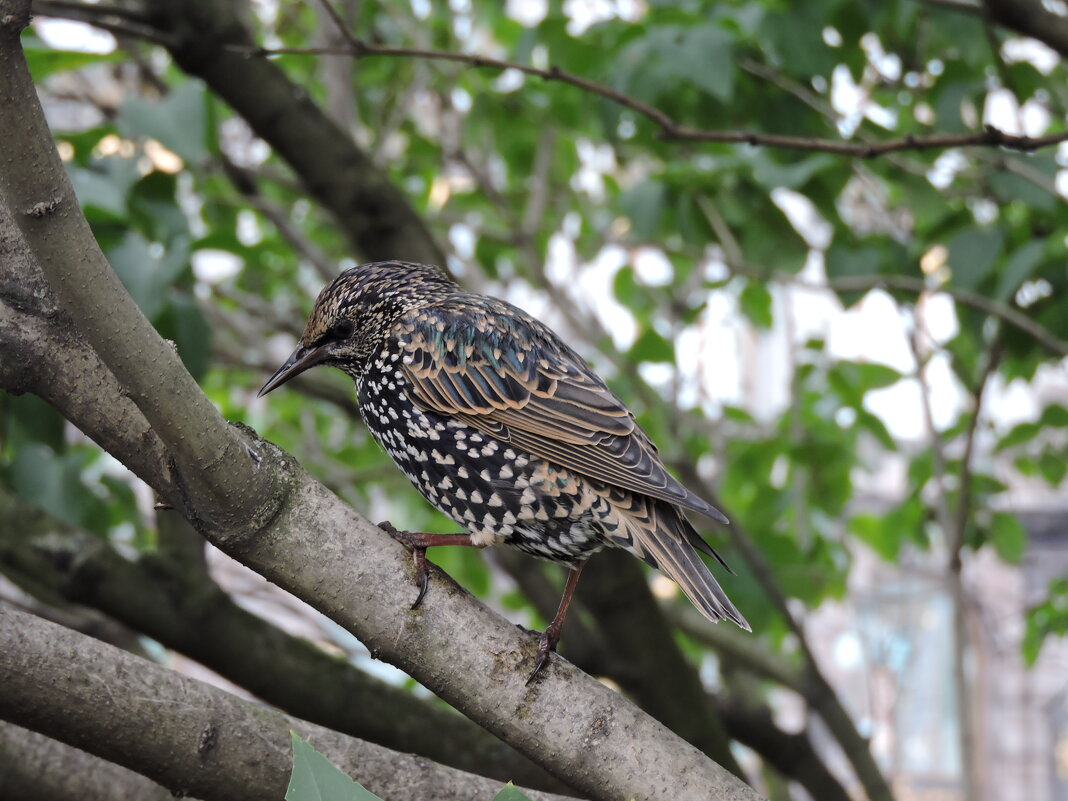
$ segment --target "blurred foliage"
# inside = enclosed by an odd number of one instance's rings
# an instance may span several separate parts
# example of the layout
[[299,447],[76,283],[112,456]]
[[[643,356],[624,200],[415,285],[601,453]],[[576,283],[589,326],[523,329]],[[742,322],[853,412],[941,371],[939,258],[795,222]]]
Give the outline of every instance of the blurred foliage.
[[[872,397],[917,377],[882,364],[837,358],[822,337],[788,349],[789,399],[773,408],[752,392],[714,398],[703,362],[722,348],[737,352],[743,384],[758,374],[749,361],[763,337],[788,327],[788,290],[796,283],[902,276],[925,282],[928,294],[891,290],[904,330],[913,332],[918,308],[940,289],[966,290],[1024,314],[1062,340],[1068,339],[1068,284],[1063,150],[1027,154],[989,149],[907,152],[866,160],[766,148],[662,141],[648,119],[572,86],[453,63],[411,59],[320,59],[288,53],[274,59],[313,99],[326,106],[328,80],[352,89],[356,112],[348,124],[451,252],[449,268],[466,284],[520,301],[565,333],[633,407],[668,461],[709,468],[723,503],[757,544],[783,593],[811,608],[844,594],[854,553],[863,545],[890,562],[909,551],[942,561],[950,536],[940,528],[939,504],[958,509],[960,477],[973,396],[989,368],[999,382],[1032,380],[1059,359],[1023,331],[958,302],[954,332],[943,341],[916,330],[926,359],[944,358],[965,398],[957,421],[923,442],[899,440],[873,408]],[[311,471],[370,516],[413,530],[448,531],[453,526],[421,501],[360,425],[336,405],[289,390],[256,401],[255,390],[288,352],[323,278],[277,221],[330,263],[351,264],[342,236],[289,171],[230,111],[149,45],[134,45],[139,69],[125,51],[102,56],[48,49],[31,31],[25,38],[32,68],[52,105],[74,93],[88,113],[55,116],[56,136],[92,228],[126,287],[228,418],[243,421],[297,455]],[[546,15],[528,25],[511,18],[498,0],[475,0],[467,5],[362,2],[354,31],[367,42],[485,53],[575,72],[653,104],[687,125],[861,140],[979,129],[991,95],[1007,98],[1057,131],[1065,127],[1066,65],[1008,59],[977,18],[915,1],[777,0],[650,2],[644,16],[579,21],[570,3],[550,2]],[[150,526],[113,464],[34,399],[3,396],[2,482],[71,523],[151,547]],[[1036,417],[1004,431],[980,419],[968,488],[966,545],[1018,563],[1027,549],[1026,534],[1005,503],[1007,487],[1026,479],[1063,489],[1068,460],[1068,410],[1052,403]],[[257,40],[289,47],[309,46],[321,21],[310,4],[254,5]],[[788,628],[721,532],[708,532],[742,576],[729,589],[757,632],[781,644]],[[495,590],[479,554],[440,548],[432,557],[478,595]],[[903,460],[907,492],[873,508],[858,491],[888,458]],[[1030,616],[1028,654],[1046,632],[1064,632],[1058,594]],[[870,293],[852,284],[831,296],[835,310],[853,308]],[[254,183],[254,202],[234,186],[234,164]],[[660,252],[670,269],[656,271],[642,259]],[[336,391],[351,392],[346,382],[318,376]],[[708,330],[733,332],[729,341],[710,341]]]

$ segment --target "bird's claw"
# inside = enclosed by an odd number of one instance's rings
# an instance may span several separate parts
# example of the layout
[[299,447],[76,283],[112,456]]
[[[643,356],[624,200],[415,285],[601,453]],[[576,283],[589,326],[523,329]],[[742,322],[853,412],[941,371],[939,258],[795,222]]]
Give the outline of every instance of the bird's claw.
[[426,558],[426,547],[416,543],[413,536],[410,532],[397,530],[388,520],[378,523],[378,528],[382,529],[394,539],[412,551],[416,572],[415,583],[419,590],[417,596],[410,609],[414,610],[420,606],[427,592],[429,583],[429,567]]
[[525,686],[529,686],[538,676],[543,669],[550,661],[551,654],[555,652],[557,643],[559,639],[559,632],[551,626],[540,635],[536,661],[535,666],[525,682]]

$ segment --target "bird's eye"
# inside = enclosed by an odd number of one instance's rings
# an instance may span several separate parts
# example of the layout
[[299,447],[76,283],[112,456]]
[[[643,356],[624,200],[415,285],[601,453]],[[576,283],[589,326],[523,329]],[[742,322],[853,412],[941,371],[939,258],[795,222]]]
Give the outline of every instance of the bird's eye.
[[330,328],[328,334],[329,339],[334,340],[341,340],[348,339],[353,333],[354,329],[354,325],[352,321],[348,319],[343,319],[334,323]]

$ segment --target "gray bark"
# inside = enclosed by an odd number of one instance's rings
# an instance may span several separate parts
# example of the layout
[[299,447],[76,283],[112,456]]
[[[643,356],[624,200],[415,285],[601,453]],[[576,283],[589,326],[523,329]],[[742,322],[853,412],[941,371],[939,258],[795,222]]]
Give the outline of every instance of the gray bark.
[[118,765],[24,728],[0,721],[0,799],[32,799],[36,801],[112,801],[118,797],[126,801],[174,801],[171,793],[152,780]]
[[[103,643],[28,614],[0,607],[0,688],[0,717],[152,778],[176,794],[197,796],[209,801],[253,801],[284,796],[291,768],[290,730],[297,733],[349,775],[381,797],[433,801],[492,798],[501,783],[352,738],[241,699]],[[528,790],[533,801],[564,801],[564,797]]]
[[[165,537],[170,527],[186,525],[173,511],[166,527],[161,520],[159,550],[134,562],[124,558],[98,537],[63,524],[6,492],[0,490],[0,570],[18,581],[18,576],[31,576],[36,587],[70,602],[90,606],[202,664],[286,712],[340,732],[478,774],[546,790],[564,792],[568,790],[528,760],[462,716],[377,679],[307,641],[288,634],[236,605],[205,573],[196,557],[183,558]],[[202,549],[204,540],[190,532]]]

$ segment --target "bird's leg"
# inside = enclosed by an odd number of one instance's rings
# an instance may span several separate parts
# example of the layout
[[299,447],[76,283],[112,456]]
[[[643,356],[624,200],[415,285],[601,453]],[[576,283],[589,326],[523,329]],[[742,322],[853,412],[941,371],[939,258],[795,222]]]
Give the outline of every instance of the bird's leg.
[[456,545],[478,547],[484,547],[471,542],[469,534],[438,534],[402,531],[398,530],[388,521],[383,521],[377,526],[406,547],[412,550],[416,571],[416,584],[419,588],[418,595],[410,608],[415,609],[420,605],[428,589],[429,575],[429,569],[426,557],[426,549],[433,546],[446,545]]
[[570,568],[563,595],[555,616],[542,634],[539,643],[536,663],[534,669],[527,679],[526,684],[530,684],[548,662],[551,653],[555,651],[560,637],[562,627],[567,611],[585,562],[580,562]]

